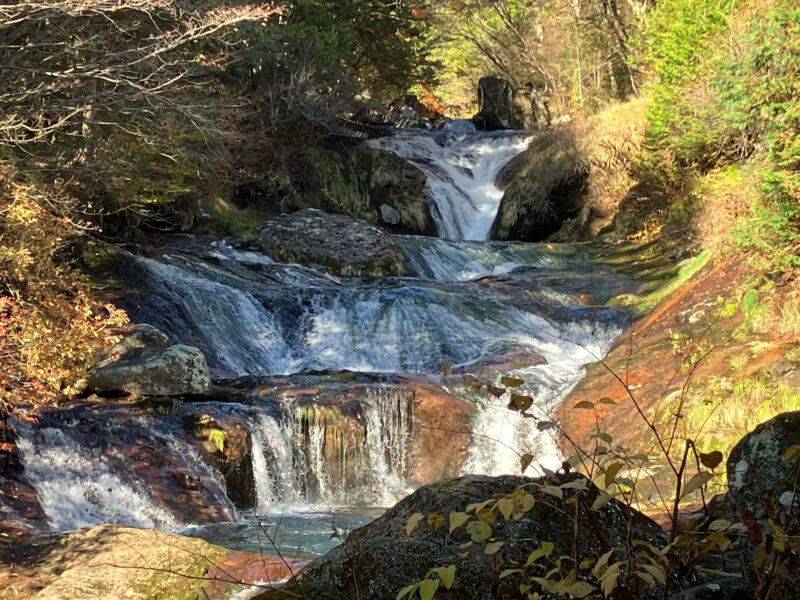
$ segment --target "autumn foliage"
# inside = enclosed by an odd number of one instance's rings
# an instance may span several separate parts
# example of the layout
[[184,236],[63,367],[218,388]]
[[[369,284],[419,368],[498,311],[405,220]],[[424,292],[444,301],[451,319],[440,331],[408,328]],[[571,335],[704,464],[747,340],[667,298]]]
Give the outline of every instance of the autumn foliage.
[[124,312],[94,300],[87,285],[64,257],[78,225],[66,217],[57,217],[43,207],[47,193],[53,201],[58,197],[58,190],[16,182],[14,170],[5,165],[0,172],[0,365],[0,412],[9,412],[22,403],[38,406],[55,401],[71,392],[71,386],[95,356],[96,352],[114,342],[119,329],[127,320]]

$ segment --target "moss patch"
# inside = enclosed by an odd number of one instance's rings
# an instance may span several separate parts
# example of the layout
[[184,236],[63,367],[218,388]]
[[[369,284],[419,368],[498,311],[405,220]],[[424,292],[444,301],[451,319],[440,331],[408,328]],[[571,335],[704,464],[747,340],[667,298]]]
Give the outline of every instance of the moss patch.
[[[352,145],[340,143],[327,147],[285,148],[279,151],[271,166],[272,176],[238,186],[233,197],[237,207],[260,211],[271,216],[307,208],[315,208],[329,213],[342,214],[382,226],[394,233],[435,235],[436,231],[423,191],[426,179],[423,173],[406,161],[390,153],[360,145]],[[380,206],[386,204],[400,213],[400,222],[394,225],[380,221]]]
[[589,171],[588,164],[582,160],[572,135],[565,129],[539,135],[526,151],[512,159],[504,169],[500,177],[505,186],[505,192],[490,234],[492,239],[506,240],[513,239],[528,241],[539,241],[560,229],[565,221],[576,217],[581,209],[582,196]]

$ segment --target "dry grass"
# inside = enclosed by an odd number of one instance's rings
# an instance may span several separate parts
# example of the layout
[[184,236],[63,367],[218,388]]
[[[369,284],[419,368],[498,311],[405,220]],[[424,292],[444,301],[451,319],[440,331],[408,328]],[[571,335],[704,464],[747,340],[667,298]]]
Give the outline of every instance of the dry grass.
[[591,167],[588,192],[580,237],[586,240],[595,237],[605,227],[610,224],[629,189],[636,183],[633,172],[636,159],[641,151],[647,124],[646,120],[647,98],[636,98],[628,102],[612,104],[587,119],[580,118],[566,126],[573,130],[575,138],[579,141],[579,153],[587,159]]

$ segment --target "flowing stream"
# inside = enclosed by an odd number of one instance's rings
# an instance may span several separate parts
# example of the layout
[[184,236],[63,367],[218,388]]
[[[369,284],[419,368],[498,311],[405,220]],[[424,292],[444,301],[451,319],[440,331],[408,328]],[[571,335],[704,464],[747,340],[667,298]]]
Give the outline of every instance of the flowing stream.
[[[202,494],[208,509],[193,519],[209,525],[192,531],[209,539],[252,549],[259,532],[280,522],[288,534],[284,549],[321,553],[338,541],[338,531],[360,524],[413,490],[411,456],[417,434],[413,389],[391,378],[422,378],[470,401],[472,410],[467,456],[451,473],[519,473],[519,452],[532,452],[535,466],[556,467],[562,459],[548,434],[537,431],[536,423],[507,409],[509,398],[471,392],[455,378],[440,376],[445,371],[477,373],[496,384],[501,371],[526,381],[514,391],[534,397],[533,413],[541,420],[582,375],[582,366],[603,356],[628,318],[624,312],[602,306],[610,296],[634,288],[630,279],[592,261],[587,247],[485,242],[502,195],[493,182],[506,161],[526,148],[529,139],[517,133],[477,133],[457,130],[436,133],[403,131],[374,143],[419,165],[428,175],[427,197],[433,206],[441,238],[396,236],[412,275],[380,279],[338,278],[308,267],[277,263],[263,253],[181,237],[158,249],[142,249],[129,274],[138,291],[126,306],[133,321],[151,323],[166,332],[173,342],[201,347],[216,378],[271,377],[271,393],[255,391],[244,400],[232,403],[185,403],[166,416],[150,413],[128,418],[125,407],[97,406],[48,414],[36,424],[18,423],[25,473],[34,485],[54,532],[110,520],[175,530],[188,524],[173,504],[175,482],[150,465],[149,451],[165,464],[178,465],[182,495]],[[215,465],[205,462],[201,443],[187,434],[186,423],[198,416],[239,423],[249,434],[255,506],[240,510],[226,495],[226,481]],[[331,379],[301,379],[323,371],[335,380],[342,371],[370,374],[368,383],[351,384],[344,377],[336,404],[325,404],[312,389],[329,388]],[[274,375],[304,392],[276,393]],[[538,361],[510,360],[521,353]]]

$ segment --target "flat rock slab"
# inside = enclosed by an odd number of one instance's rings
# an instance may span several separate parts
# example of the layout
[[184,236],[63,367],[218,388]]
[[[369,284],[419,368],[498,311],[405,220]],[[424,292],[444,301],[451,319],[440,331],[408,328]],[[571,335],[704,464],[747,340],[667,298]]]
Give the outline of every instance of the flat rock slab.
[[275,556],[229,550],[198,539],[160,531],[105,524],[82,529],[32,546],[21,546],[5,551],[0,569],[0,599],[75,600],[95,600],[100,597],[109,600],[145,600],[159,598],[224,598],[236,591],[248,589],[254,581],[277,582],[287,579],[302,564],[283,560]]

